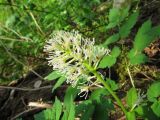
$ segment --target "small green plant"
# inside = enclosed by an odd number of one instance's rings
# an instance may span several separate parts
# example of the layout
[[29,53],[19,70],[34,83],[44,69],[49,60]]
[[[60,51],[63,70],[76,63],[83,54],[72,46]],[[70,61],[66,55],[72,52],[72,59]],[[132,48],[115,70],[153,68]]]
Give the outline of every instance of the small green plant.
[[[146,95],[138,90],[134,84],[133,78],[131,82],[133,86],[127,93],[126,98],[127,107],[124,105],[114,91],[118,89],[117,84],[113,81],[105,77],[97,70],[108,67],[109,68],[116,64],[118,56],[121,54],[121,50],[119,46],[114,46],[112,50],[108,49],[110,45],[118,41],[118,40],[122,40],[129,36],[130,33],[138,18],[139,12],[138,10],[134,12],[128,16],[128,8],[124,11],[120,11],[116,8],[110,10],[109,15],[109,24],[106,29],[109,29],[118,26],[119,32],[109,37],[103,44],[99,45],[95,45],[94,41],[87,38],[82,37],[82,35],[75,31],[69,32],[62,31],[58,31],[54,32],[50,39],[45,47],[45,52],[48,52],[49,56],[48,59],[49,63],[53,68],[54,71],[45,79],[50,79],[50,76],[60,77],[55,87],[59,87],[65,80],[69,83],[71,83],[72,87],[75,87],[80,90],[79,93],[80,96],[87,98],[88,92],[92,91],[91,95],[89,99],[78,105],[76,113],[80,112],[79,109],[83,109],[85,111],[86,107],[88,106],[89,111],[82,114],[81,119],[83,119],[83,115],[88,116],[94,116],[96,109],[96,105],[105,111],[105,108],[100,105],[102,101],[106,100],[106,105],[110,101],[108,101],[102,97],[110,94],[114,98],[116,102],[124,113],[127,120],[135,120],[137,116],[147,118],[147,114],[149,111],[152,115],[154,119],[158,119],[159,115],[159,105],[160,103],[157,97],[159,97],[159,91],[157,91],[159,85],[159,83],[155,83],[148,89],[147,94],[148,102],[145,102],[146,100]],[[133,47],[128,53],[128,59],[130,65],[134,65],[141,64],[147,62],[147,56],[143,52],[144,48],[146,47],[158,37],[160,36],[160,26],[151,27],[151,21],[149,20],[142,24],[138,31],[136,35],[133,43]],[[140,113],[147,106],[149,107],[147,113]],[[121,18],[115,17],[120,13],[122,14]],[[148,103],[149,102],[154,102],[150,107]],[[95,91],[92,90],[93,87],[97,87]],[[129,19],[125,20],[125,19],[127,15]],[[156,91],[153,95],[151,91]],[[103,116],[101,120],[105,119]],[[62,75],[63,79],[59,76]],[[111,106],[113,103],[111,101]],[[125,21],[124,23],[121,21]],[[91,117],[87,117],[88,119]],[[108,107],[108,105],[105,106]]]

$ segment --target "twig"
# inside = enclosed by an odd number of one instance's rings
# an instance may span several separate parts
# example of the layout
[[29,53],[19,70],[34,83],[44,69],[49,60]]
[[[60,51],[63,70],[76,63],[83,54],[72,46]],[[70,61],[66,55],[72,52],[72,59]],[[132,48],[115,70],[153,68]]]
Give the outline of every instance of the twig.
[[145,72],[140,71],[140,68],[139,70],[136,66],[135,69],[136,69],[143,75],[150,80],[154,81],[155,80],[144,73]]
[[50,104],[37,102],[29,102],[28,105],[29,107],[33,107],[46,108],[52,108],[52,105]]
[[14,90],[27,91],[35,91],[39,90],[52,88],[54,86],[49,85],[47,86],[36,88],[24,88],[14,87],[4,86],[0,86],[0,89],[9,89]]
[[[35,18],[32,12],[30,11],[28,11],[29,14],[33,20],[36,26],[43,36],[45,36],[45,34],[42,30]],[[27,8],[27,6],[24,7]]]
[[11,119],[11,120],[15,120],[25,114],[32,111],[41,109],[43,108],[36,108],[38,107],[30,109],[29,109],[22,112],[18,114],[12,118]]
[[130,67],[127,67],[127,71],[130,78],[131,83],[134,88],[135,88],[134,81],[132,78],[129,68]]
[[[0,27],[4,29],[2,30],[8,33],[8,31],[13,33],[21,39],[28,40],[32,40],[32,39],[25,37],[19,34],[19,33],[12,29],[3,25],[4,24],[0,23]],[[12,38],[11,37],[11,39],[12,39]]]

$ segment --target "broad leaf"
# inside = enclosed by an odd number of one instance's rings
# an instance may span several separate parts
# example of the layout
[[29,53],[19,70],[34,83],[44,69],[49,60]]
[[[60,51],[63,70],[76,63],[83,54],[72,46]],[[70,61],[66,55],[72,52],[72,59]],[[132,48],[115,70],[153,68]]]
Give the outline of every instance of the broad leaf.
[[61,75],[58,71],[54,71],[52,72],[47,76],[44,78],[47,80],[54,80],[60,77]]
[[104,68],[113,66],[116,62],[116,58],[115,58],[111,56],[104,56],[102,60],[101,60],[99,65],[98,68]]
[[119,20],[120,12],[118,8],[112,8],[111,10],[110,8],[109,15],[109,26],[108,24],[107,28],[112,28],[119,24]]
[[106,46],[119,40],[119,34],[115,34],[113,35],[108,38],[107,39],[104,44]]
[[157,99],[160,95],[160,82],[156,82],[152,84],[147,91],[147,97],[149,101],[153,102],[157,100]]
[[137,34],[136,35],[134,42],[134,47],[136,50],[141,51],[150,44],[151,40],[150,35],[149,37],[149,33],[151,29],[151,21],[149,20],[144,23],[143,24],[140,29],[139,29]]
[[122,26],[122,28],[121,26],[119,32],[121,37],[122,38],[128,37],[129,33],[130,35],[131,30],[136,23],[139,15],[139,11],[138,11],[136,12],[135,12],[129,16],[129,17],[126,21]]
[[155,101],[151,107],[154,113],[159,117],[160,117],[160,101],[156,101],[156,103]]
[[118,86],[115,81],[108,79],[106,81],[110,86],[110,87],[113,91],[118,89]]
[[111,53],[109,54],[111,55],[104,56],[100,62],[98,68],[104,68],[113,66],[116,62],[117,57],[120,55],[121,49],[120,51],[119,47],[114,47]]
[[104,88],[99,88],[95,90],[91,93],[90,99],[94,101],[95,100],[96,100],[98,104],[100,101],[101,96],[103,96],[109,94],[107,90]]
[[127,93],[126,100],[129,107],[132,108],[136,102],[138,98],[137,92],[135,88],[131,88]]

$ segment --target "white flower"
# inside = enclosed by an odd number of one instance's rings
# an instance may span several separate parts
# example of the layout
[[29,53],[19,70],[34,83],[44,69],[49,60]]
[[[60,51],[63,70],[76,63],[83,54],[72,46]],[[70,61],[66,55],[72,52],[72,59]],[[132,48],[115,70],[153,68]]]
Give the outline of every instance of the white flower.
[[[95,41],[94,39],[84,38],[76,31],[69,32],[61,31],[55,31],[54,33],[48,41],[44,48],[44,51],[48,53],[49,57],[47,58],[48,60],[48,64],[53,67],[53,70],[57,70],[63,74],[64,74],[67,79],[67,83],[71,83],[74,88],[80,81],[79,82],[80,79],[84,81],[86,83],[91,82],[92,84],[95,83],[97,84],[97,82],[94,75],[90,74],[90,71],[84,66],[84,62],[87,61],[88,64],[96,69],[97,68],[99,63],[103,56],[109,54],[109,50],[105,48],[97,46],[95,46]],[[82,90],[81,88],[81,92],[86,91],[88,91],[87,87],[83,88]]]

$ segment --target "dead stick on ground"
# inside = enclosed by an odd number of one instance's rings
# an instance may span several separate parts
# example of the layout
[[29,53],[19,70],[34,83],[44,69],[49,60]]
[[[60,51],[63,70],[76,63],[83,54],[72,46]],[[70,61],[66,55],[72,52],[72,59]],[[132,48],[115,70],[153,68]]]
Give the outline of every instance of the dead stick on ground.
[[48,86],[47,86],[31,89],[33,88],[24,88],[12,87],[4,86],[0,86],[0,89],[10,89],[14,90],[27,91],[35,91],[43,89],[48,89],[54,87],[50,85]]
[[22,112],[18,114],[12,118],[11,119],[11,120],[15,120],[23,115],[29,113],[27,112],[32,112],[32,111],[41,109],[44,110],[41,108],[36,107],[36,108],[29,109]]

